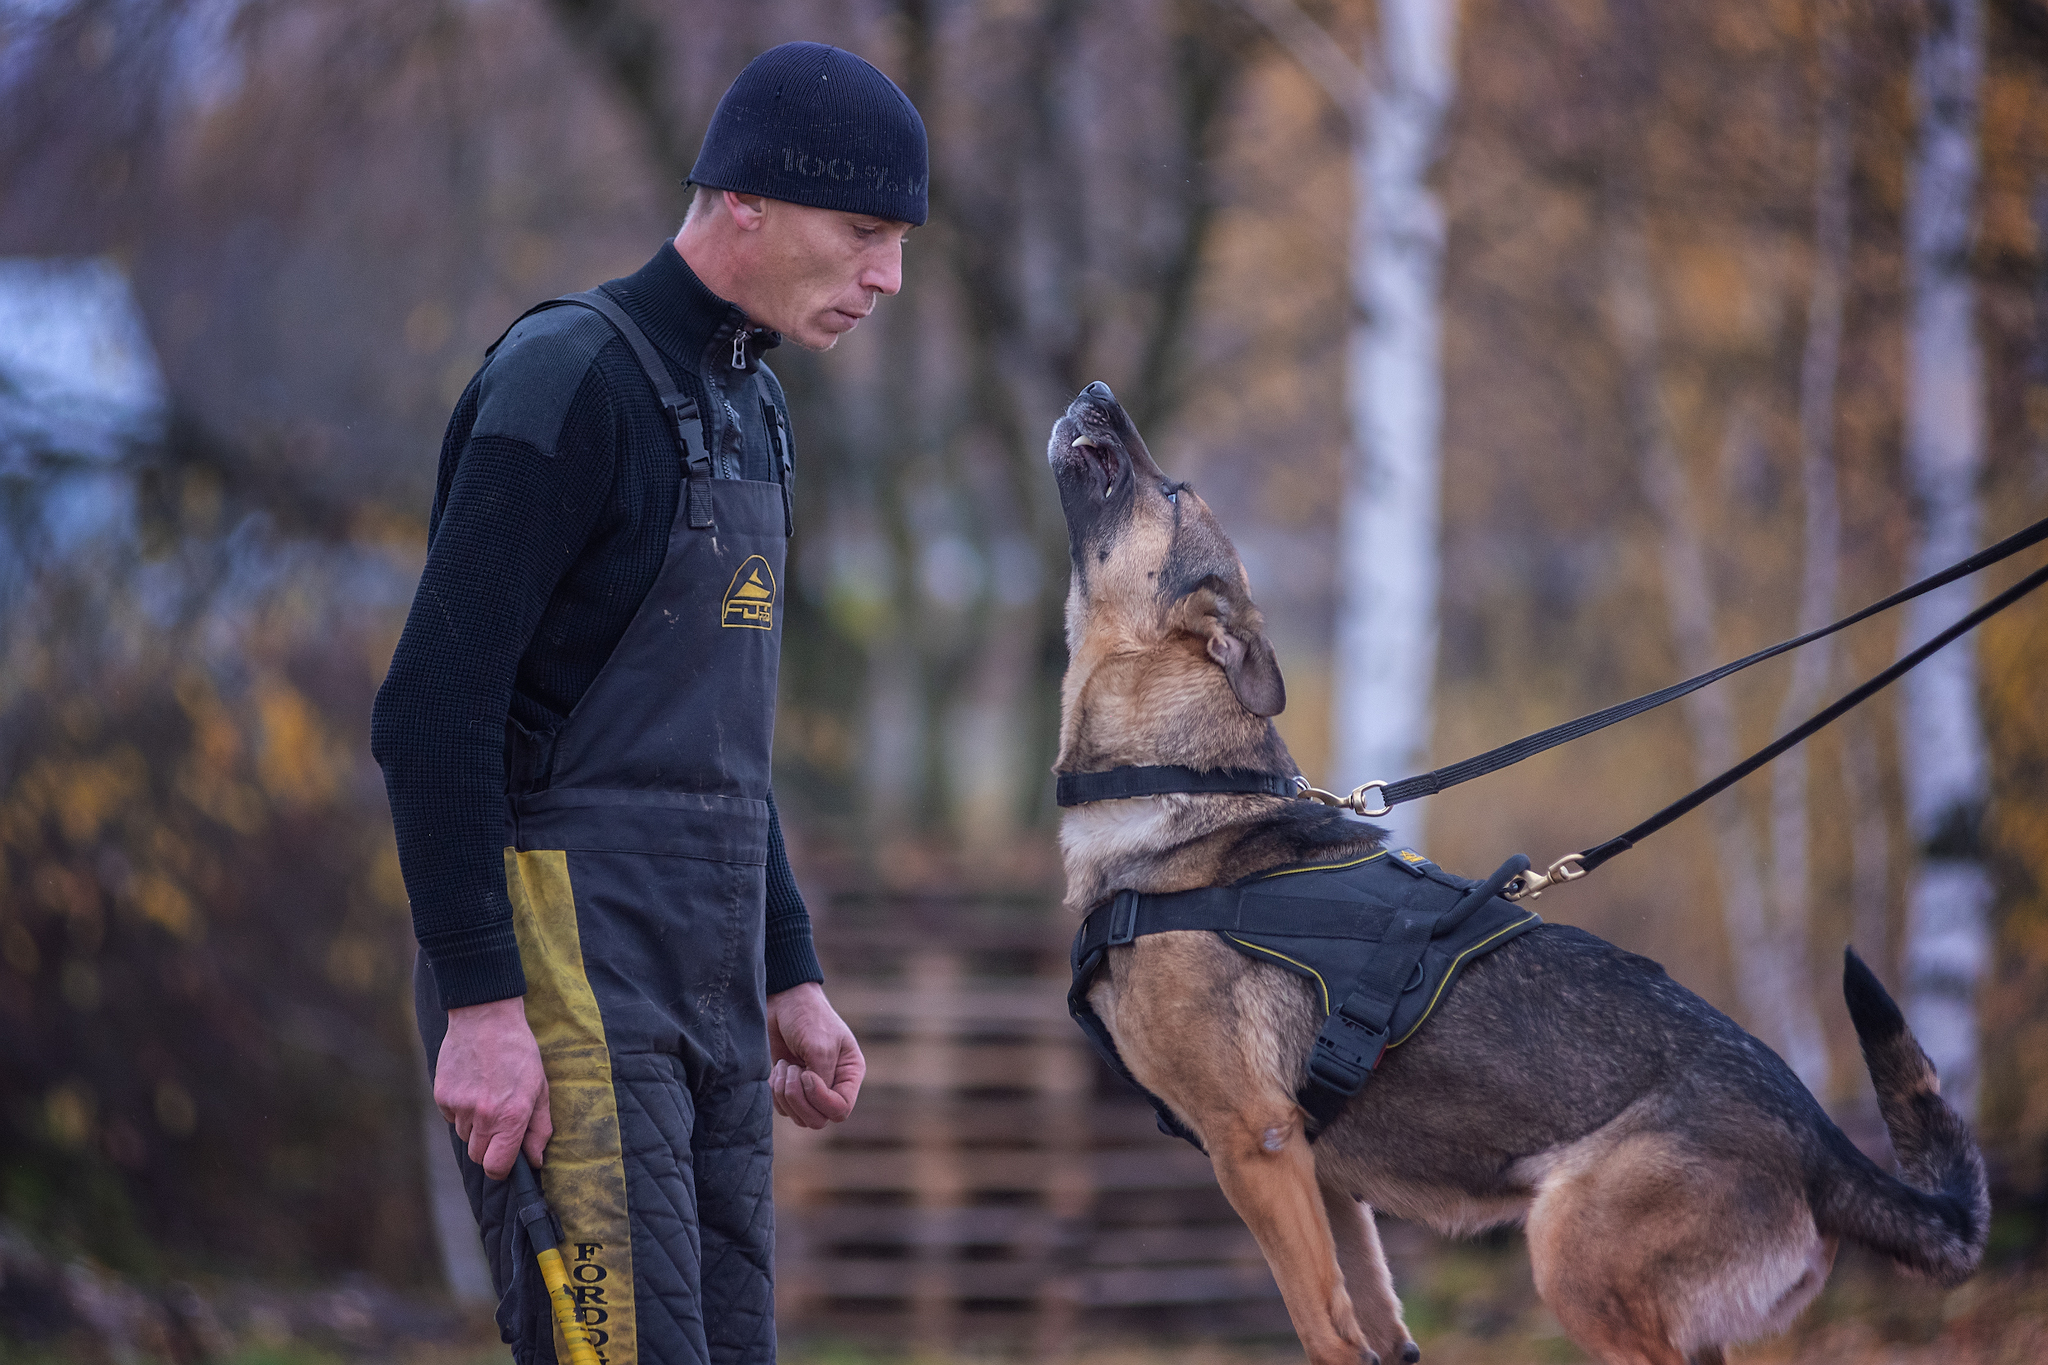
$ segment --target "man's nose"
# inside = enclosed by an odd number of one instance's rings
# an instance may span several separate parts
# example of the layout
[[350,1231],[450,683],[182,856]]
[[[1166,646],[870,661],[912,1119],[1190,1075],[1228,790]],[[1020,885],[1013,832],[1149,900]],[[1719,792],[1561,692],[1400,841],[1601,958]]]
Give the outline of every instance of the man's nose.
[[902,279],[902,243],[891,243],[866,265],[859,278],[859,284],[863,289],[887,295],[894,295],[901,291]]

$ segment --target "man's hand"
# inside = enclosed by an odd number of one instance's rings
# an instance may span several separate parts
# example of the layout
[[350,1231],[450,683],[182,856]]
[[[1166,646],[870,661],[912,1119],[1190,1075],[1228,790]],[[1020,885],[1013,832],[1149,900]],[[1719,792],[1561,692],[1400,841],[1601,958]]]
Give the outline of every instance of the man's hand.
[[770,1086],[775,1111],[807,1128],[822,1129],[828,1122],[841,1122],[851,1114],[865,1073],[865,1060],[850,1029],[831,1007],[819,983],[808,982],[768,997],[765,1005],[772,1064]]
[[434,1092],[437,1107],[467,1145],[468,1154],[494,1181],[507,1178],[522,1145],[532,1166],[539,1167],[552,1132],[548,1085],[537,1044],[526,1019],[522,996],[448,1010],[448,1029],[438,1056]]

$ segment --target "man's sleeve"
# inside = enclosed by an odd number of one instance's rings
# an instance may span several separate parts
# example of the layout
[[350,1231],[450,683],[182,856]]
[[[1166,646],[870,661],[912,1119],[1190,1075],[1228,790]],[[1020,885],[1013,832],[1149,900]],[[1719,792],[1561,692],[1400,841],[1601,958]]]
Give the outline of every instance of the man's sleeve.
[[792,873],[772,791],[768,797],[770,821],[767,872],[766,993],[772,995],[805,982],[822,982],[823,974],[815,954],[807,910]]
[[565,337],[559,325],[531,337],[523,355],[501,352],[483,376],[478,418],[463,448],[437,520],[420,585],[372,716],[372,749],[384,772],[416,936],[432,968],[444,1009],[521,995],[525,989],[504,873],[504,735],[518,666],[555,587],[586,544],[608,497],[616,463],[616,430],[605,385],[590,361],[594,336]]

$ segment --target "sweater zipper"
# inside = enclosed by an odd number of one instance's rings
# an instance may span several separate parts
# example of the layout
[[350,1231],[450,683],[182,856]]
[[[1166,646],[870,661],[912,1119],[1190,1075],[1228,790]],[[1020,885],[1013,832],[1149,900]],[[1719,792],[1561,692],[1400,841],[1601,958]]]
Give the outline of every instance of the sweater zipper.
[[[722,477],[728,479],[737,479],[742,476],[733,462],[732,446],[736,441],[727,441],[721,434],[720,449],[720,459],[723,472]],[[736,412],[728,400],[721,396],[721,404],[731,432],[736,439],[742,435],[743,430]]]

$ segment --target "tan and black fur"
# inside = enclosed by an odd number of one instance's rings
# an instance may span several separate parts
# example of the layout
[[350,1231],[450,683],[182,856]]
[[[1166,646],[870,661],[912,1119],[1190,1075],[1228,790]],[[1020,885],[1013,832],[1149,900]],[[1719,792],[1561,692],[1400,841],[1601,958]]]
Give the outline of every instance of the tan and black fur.
[[[1453,1233],[1523,1222],[1539,1291],[1566,1331],[1586,1351],[1609,1362],[1720,1362],[1724,1344],[1780,1332],[1820,1289],[1842,1237],[1863,1243],[1944,1284],[1967,1278],[1981,1258],[1989,1213],[1983,1162],[1965,1124],[1940,1100],[1935,1073],[1882,986],[1851,952],[1844,990],[1905,1176],[1892,1177],[1858,1152],[1775,1054],[1650,962],[1568,926],[1546,925],[1473,962],[1424,1028],[1387,1058],[1343,1114],[1311,1146],[1295,1096],[1321,1015],[1304,981],[1199,933],[1163,932],[1111,950],[1089,997],[1132,1072],[1202,1138],[1222,1187],[1266,1253],[1309,1359],[1317,1365],[1417,1359],[1374,1229],[1373,1207]],[[1161,472],[1107,387],[1091,384],[1055,426],[1048,451],[1068,523],[1073,570],[1058,772],[1154,764],[1295,771],[1270,718],[1285,705],[1282,679],[1235,551],[1205,504]],[[1378,847],[1381,831],[1309,802],[1262,796],[1172,795],[1092,803],[1068,811],[1061,830],[1071,908],[1083,912],[1119,888],[1167,893],[1230,881],[1271,866],[1356,856]]]

